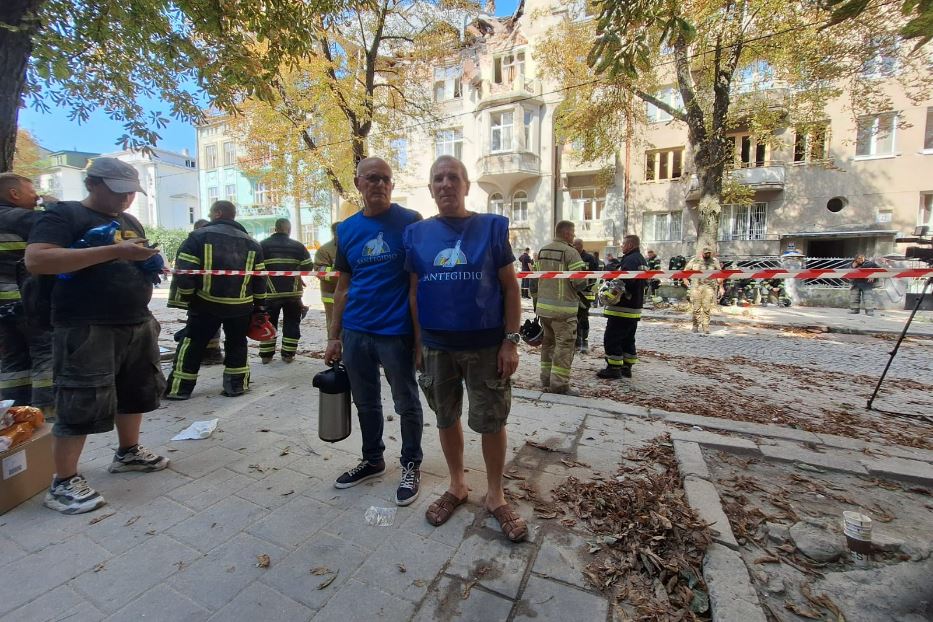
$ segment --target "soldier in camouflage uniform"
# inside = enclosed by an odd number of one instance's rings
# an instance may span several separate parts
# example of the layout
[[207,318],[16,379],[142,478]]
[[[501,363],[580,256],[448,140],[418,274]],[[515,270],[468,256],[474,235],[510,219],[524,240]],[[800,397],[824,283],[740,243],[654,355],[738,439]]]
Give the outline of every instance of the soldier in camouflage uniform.
[[[720,280],[696,276],[690,278],[689,294],[692,307],[693,321],[693,332],[697,333],[702,328],[704,334],[709,334],[710,314],[720,288]],[[693,258],[687,264],[684,270],[697,271],[712,271],[721,269],[721,264],[712,254],[712,250],[707,247],[702,250],[701,256]]]
[[[571,366],[573,361],[577,331],[579,299],[578,293],[587,287],[586,279],[543,279],[538,282],[536,297],[536,309],[542,325],[544,336],[541,352],[541,382],[544,389],[553,393],[568,393]],[[536,256],[535,271],[577,271],[586,269],[586,265],[575,248],[571,245],[575,232],[574,224],[569,221],[561,221],[556,226],[555,239],[540,249]]]

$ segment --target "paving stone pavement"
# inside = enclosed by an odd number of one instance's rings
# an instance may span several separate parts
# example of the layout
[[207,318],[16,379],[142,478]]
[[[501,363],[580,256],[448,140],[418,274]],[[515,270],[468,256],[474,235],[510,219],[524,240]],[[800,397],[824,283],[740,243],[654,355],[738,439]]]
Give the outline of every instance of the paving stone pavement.
[[[401,440],[397,417],[386,425],[388,475],[349,490],[334,490],[332,479],[358,461],[359,427],[342,443],[328,444],[317,439],[317,401],[309,379],[324,366],[320,360],[302,356],[293,365],[253,363],[253,389],[237,400],[219,396],[221,367],[204,367],[194,397],[186,403],[168,402],[145,418],[142,443],[172,458],[171,468],[153,474],[107,474],[115,437],[111,434],[90,437],[79,468],[110,503],[92,514],[63,517],[42,507],[40,494],[0,518],[0,622],[55,620],[122,620],[129,615],[156,620],[353,620],[377,616],[389,620],[613,620],[615,605],[584,582],[585,535],[535,517],[528,503],[518,504],[530,527],[529,543],[510,545],[480,503],[485,480],[478,436],[466,432],[466,465],[473,496],[446,525],[434,529],[423,519],[426,506],[444,490],[446,471],[431,413],[425,408],[422,496],[408,508],[398,508],[391,527],[370,527],[362,517],[369,506],[393,508]],[[594,471],[612,473],[625,449],[675,428],[659,420],[600,411],[596,400],[540,401],[530,392],[514,399],[509,425],[508,469],[525,480],[509,480],[512,491],[523,481],[545,494],[569,475],[587,477]],[[172,442],[170,438],[194,420],[220,418],[219,430],[208,440]],[[561,455],[524,444],[533,439],[591,467],[568,466],[558,461]],[[388,387],[382,389],[386,414],[393,412]],[[257,557],[264,554],[272,560],[268,568],[257,567]],[[676,348],[694,348],[679,336]],[[701,437],[687,435],[683,442],[704,442]],[[695,346],[710,348],[713,338]],[[850,361],[833,363],[849,370]]]

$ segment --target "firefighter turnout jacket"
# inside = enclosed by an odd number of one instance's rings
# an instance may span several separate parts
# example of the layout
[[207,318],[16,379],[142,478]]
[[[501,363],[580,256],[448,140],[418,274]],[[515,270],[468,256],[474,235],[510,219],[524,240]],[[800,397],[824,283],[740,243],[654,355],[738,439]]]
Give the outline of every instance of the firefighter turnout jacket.
[[[260,243],[264,260],[265,269],[272,271],[287,271],[310,270],[312,264],[308,250],[304,245],[283,233],[275,233]],[[266,300],[270,302],[287,298],[301,298],[304,286],[301,276],[271,276],[266,278]]]
[[[190,233],[179,249],[176,261],[176,269],[253,271],[265,269],[262,247],[246,231],[243,226],[234,220],[218,219]],[[201,275],[174,275],[177,286],[172,306],[213,315],[222,318],[234,317],[251,313],[255,303],[265,303],[266,289],[266,279],[259,276]]]
[[[537,294],[536,313],[543,318],[563,318],[576,315],[579,304],[578,292],[585,290],[588,286],[586,279],[540,279],[537,285]],[[536,257],[535,270],[549,272],[586,270],[587,266],[576,249],[563,240],[555,239],[540,249]]]
[[[332,272],[336,270],[335,265],[337,250],[336,240],[332,239],[321,246],[315,253],[313,264],[315,270],[320,271]],[[324,304],[333,304],[334,300],[334,294],[337,284],[337,277],[324,277],[320,278],[321,299]]]
[[[644,303],[645,289],[645,284],[644,280],[628,279],[617,279],[614,283],[622,282],[621,297],[618,303],[607,306],[604,310],[604,315],[632,319],[640,319]],[[647,269],[647,262],[638,249],[634,249],[623,255],[619,264],[618,271],[641,271]]]
[[30,231],[42,214],[38,211],[20,208],[0,203],[0,306],[20,301],[20,294],[17,278],[17,265],[23,258]]

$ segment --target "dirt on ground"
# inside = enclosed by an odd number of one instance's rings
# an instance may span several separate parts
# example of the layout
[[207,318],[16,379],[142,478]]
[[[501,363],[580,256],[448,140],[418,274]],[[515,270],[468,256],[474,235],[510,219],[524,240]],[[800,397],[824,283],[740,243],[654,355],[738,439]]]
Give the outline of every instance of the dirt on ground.
[[[807,465],[788,466],[707,450],[704,455],[755,587],[771,621],[842,620],[849,622],[921,621],[933,619],[933,521],[933,496],[928,488],[862,476],[829,472]],[[873,551],[868,562],[859,566],[851,559],[842,531],[843,511],[858,511],[872,518]]]

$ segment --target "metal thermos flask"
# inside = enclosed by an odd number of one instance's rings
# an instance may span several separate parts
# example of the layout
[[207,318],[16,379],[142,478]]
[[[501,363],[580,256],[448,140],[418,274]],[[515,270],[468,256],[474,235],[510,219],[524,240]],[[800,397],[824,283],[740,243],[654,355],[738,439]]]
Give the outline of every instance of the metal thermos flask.
[[320,372],[314,376],[312,383],[319,391],[319,417],[318,426],[320,439],[326,442],[337,442],[345,439],[351,434],[351,398],[349,377],[344,366],[336,362],[330,369]]

